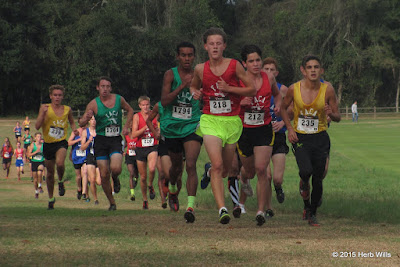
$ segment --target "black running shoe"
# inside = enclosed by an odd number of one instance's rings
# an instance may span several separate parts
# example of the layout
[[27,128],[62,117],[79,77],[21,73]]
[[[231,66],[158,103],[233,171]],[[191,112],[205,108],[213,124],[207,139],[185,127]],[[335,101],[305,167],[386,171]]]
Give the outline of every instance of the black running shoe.
[[265,212],[265,217],[267,220],[272,218],[274,215],[274,214],[273,210],[269,209],[268,208]]
[[81,200],[82,196],[82,191],[77,191],[77,199],[80,200]]
[[116,208],[116,204],[110,204],[110,206],[108,210],[110,211],[114,211],[118,208]]
[[53,200],[48,202],[48,210],[53,210],[54,208],[55,201],[56,201],[54,197]]
[[232,211],[234,218],[240,218],[241,214],[241,209],[239,205],[235,205],[234,209],[233,207],[233,213]]
[[148,210],[149,209],[148,206],[148,201],[143,201],[143,208],[144,210]]
[[64,196],[65,194],[65,187],[63,182],[60,182],[58,183],[59,187],[59,196]]
[[135,201],[135,195],[131,195],[131,196],[130,200],[133,201]]
[[35,199],[38,199],[39,197],[39,193],[35,193]]
[[175,194],[169,193],[168,202],[171,210],[177,212],[179,209],[179,202],[177,194]]
[[96,199],[94,204],[96,205],[99,205],[99,201],[97,200]]
[[187,223],[193,223],[195,221],[195,217],[194,212],[192,208],[188,208],[185,213],[184,216],[185,219]]
[[318,227],[321,225],[318,222],[317,217],[316,219],[316,215],[310,214],[308,221],[309,225],[312,226]]
[[279,203],[283,203],[285,199],[285,195],[283,190],[282,188],[278,188],[277,190],[276,188],[276,196],[277,200]]
[[230,216],[227,210],[226,209],[222,209],[222,211],[220,213],[219,218],[219,222],[222,224],[228,224],[230,221]]
[[149,186],[149,195],[151,200],[153,200],[155,197],[155,191],[153,186]]
[[86,194],[82,194],[82,200],[85,200],[86,202],[87,198]]
[[116,179],[113,178],[114,186],[114,191],[115,193],[119,193],[120,191],[120,181],[118,177],[114,178]]
[[39,193],[43,193],[44,192],[42,188],[43,187],[39,187]]
[[211,163],[209,161],[207,164],[206,162],[204,169],[205,167],[205,171],[202,177],[201,182],[201,189],[205,189],[207,188],[210,181],[210,176],[207,175],[208,172],[211,167]]
[[163,205],[161,205],[163,209],[166,209],[167,207],[167,203],[165,202],[163,203],[161,204]]
[[265,216],[264,212],[260,211],[259,211],[256,216],[257,225],[260,226],[261,226],[266,222],[265,217]]

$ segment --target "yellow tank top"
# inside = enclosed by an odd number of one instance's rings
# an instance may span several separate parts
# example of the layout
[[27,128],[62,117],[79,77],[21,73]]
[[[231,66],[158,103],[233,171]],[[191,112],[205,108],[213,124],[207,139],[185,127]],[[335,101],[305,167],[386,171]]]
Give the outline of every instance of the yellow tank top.
[[44,141],[47,143],[52,143],[61,141],[66,139],[68,127],[68,115],[70,111],[70,107],[64,105],[64,111],[61,117],[58,117],[55,113],[50,104],[48,104],[48,109],[46,117],[42,128],[43,132]]
[[294,129],[297,133],[308,134],[312,134],[321,132],[327,130],[327,121],[326,114],[324,109],[325,105],[325,95],[327,87],[327,84],[321,83],[321,85],[317,96],[310,105],[305,104],[302,99],[301,95],[300,86],[300,82],[297,82],[294,86]]

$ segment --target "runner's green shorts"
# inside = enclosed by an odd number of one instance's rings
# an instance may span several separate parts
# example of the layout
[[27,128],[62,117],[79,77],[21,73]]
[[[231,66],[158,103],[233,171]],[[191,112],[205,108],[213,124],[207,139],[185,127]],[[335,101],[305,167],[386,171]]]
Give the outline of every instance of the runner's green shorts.
[[215,136],[221,139],[223,148],[227,144],[235,144],[239,139],[242,133],[243,127],[242,122],[239,116],[219,116],[207,114],[203,114],[200,118],[200,125],[196,132],[199,136],[203,137],[204,135],[208,135]]

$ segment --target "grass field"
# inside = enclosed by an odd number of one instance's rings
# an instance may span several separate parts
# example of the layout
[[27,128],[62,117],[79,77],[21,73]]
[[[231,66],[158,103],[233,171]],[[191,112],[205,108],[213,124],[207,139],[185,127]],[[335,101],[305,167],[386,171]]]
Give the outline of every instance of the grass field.
[[[284,185],[286,200],[282,205],[273,198],[273,205],[276,216],[261,227],[255,225],[256,200],[253,196],[246,204],[247,212],[239,219],[232,218],[230,225],[218,225],[218,215],[210,188],[198,192],[195,224],[184,223],[183,215],[186,204],[186,190],[181,191],[181,211],[175,213],[161,209],[159,197],[150,202],[150,211],[141,210],[141,195],[138,189],[136,203],[129,200],[129,190],[126,168],[121,176],[122,190],[116,197],[118,210],[111,213],[107,211],[108,205],[104,195],[99,187],[100,206],[77,200],[72,163],[67,161],[66,182],[67,194],[63,197],[56,197],[55,211],[47,211],[47,200],[46,193],[35,201],[33,186],[28,176],[23,176],[23,181],[18,182],[15,177],[15,165],[12,166],[12,179],[4,180],[4,171],[0,171],[0,266],[24,266],[29,265],[44,266],[98,266],[175,265],[180,266],[229,265],[294,266],[400,266],[400,184],[399,180],[400,166],[398,161],[400,120],[381,119],[364,121],[354,124],[349,121],[333,124],[329,130],[331,141],[331,151],[329,172],[324,182],[324,202],[318,213],[321,227],[313,228],[301,220],[302,202],[298,193],[298,171],[293,155],[288,153]],[[14,141],[13,128],[16,121],[0,120],[0,141],[7,135]],[[198,175],[202,173],[207,157],[203,150],[198,163]],[[386,257],[378,257],[377,252],[387,252]],[[226,192],[226,201],[231,209],[228,192]],[[332,255],[337,252],[338,258]]]

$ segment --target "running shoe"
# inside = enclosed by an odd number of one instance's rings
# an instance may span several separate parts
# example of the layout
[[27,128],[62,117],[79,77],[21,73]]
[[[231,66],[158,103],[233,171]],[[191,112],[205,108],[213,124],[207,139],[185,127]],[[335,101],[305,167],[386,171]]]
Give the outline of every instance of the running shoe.
[[168,202],[171,210],[177,212],[179,209],[179,202],[177,194],[175,194],[169,193]]
[[187,223],[193,223],[195,220],[194,210],[193,209],[189,207],[186,211],[184,215],[184,217]]
[[24,174],[24,170],[20,171],[23,173],[21,174]]
[[303,215],[302,219],[304,220],[308,220],[310,216],[310,210],[308,208],[304,208],[303,211]]
[[59,196],[64,196],[65,194],[65,187],[63,182],[60,182],[58,183],[59,187]]
[[316,219],[316,215],[310,214],[308,221],[308,222],[310,226],[314,226],[319,227],[320,225],[318,222],[317,217]]
[[77,198],[79,201],[82,197],[82,191],[77,191]]
[[148,210],[149,209],[148,206],[148,201],[143,201],[143,208],[144,210]]
[[205,189],[207,188],[210,181],[210,175],[209,177],[208,172],[211,167],[211,163],[209,162],[207,163],[206,163],[204,168],[205,170],[202,177],[201,182],[201,189]]
[[274,214],[273,210],[269,209],[267,209],[265,213],[265,217],[267,220],[272,218],[274,215]]
[[114,191],[115,193],[119,193],[120,191],[121,186],[120,185],[120,181],[118,177],[114,178],[113,177],[114,187]]
[[277,189],[276,190],[276,196],[277,200],[279,203],[283,203],[285,199],[285,195],[283,189],[281,188]]
[[41,188],[43,187],[39,187],[39,193],[44,193],[43,189]]
[[239,204],[241,210],[241,214],[246,214],[245,205],[240,203]]
[[86,194],[82,194],[82,200],[86,201],[87,199],[87,198]]
[[130,199],[131,201],[135,201],[135,195],[131,195]]
[[308,200],[310,197],[310,186],[308,182],[306,183],[304,183],[302,179],[300,179],[299,188],[300,195],[302,196],[303,200]]
[[155,191],[153,186],[149,186],[149,195],[151,200],[153,200],[155,197]]
[[219,215],[219,222],[222,224],[228,224],[230,220],[230,216],[227,210],[226,209],[222,209]]
[[118,208],[116,208],[116,204],[110,204],[110,206],[108,210],[110,211],[114,211]]
[[163,205],[161,205],[163,209],[166,209],[167,207],[167,203],[165,202],[163,203],[161,204]]
[[53,210],[54,208],[55,201],[56,201],[54,197],[53,200],[48,202],[48,210]]
[[96,205],[99,205],[99,201],[97,200],[96,199],[94,204]]
[[86,198],[85,202],[86,200],[86,202],[90,202],[90,198],[88,198],[90,197]]
[[244,183],[241,179],[241,186],[243,187],[241,187],[244,193],[249,197],[253,196],[253,190],[249,179],[248,178],[246,183]]
[[242,211],[240,206],[239,205],[235,205],[233,209],[233,213],[232,211],[234,218],[240,218]]
[[39,193],[35,193],[35,199],[38,199],[39,197]]
[[264,224],[266,220],[265,221],[265,216],[264,212],[260,211],[258,211],[256,215],[256,219],[257,223],[258,226],[262,226]]

